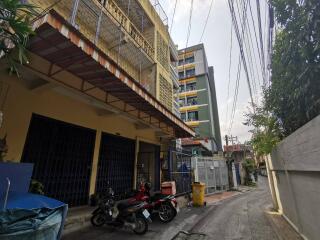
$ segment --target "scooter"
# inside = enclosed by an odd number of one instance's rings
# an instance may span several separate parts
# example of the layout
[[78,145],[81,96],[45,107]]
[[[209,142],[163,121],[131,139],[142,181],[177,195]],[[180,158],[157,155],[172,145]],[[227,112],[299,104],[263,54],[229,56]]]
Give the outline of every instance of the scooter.
[[149,183],[144,183],[146,184],[141,183],[140,188],[129,200],[131,202],[140,201],[144,201],[148,203],[145,207],[152,215],[158,214],[160,221],[167,223],[173,220],[179,211],[178,203],[177,202],[176,198],[172,195],[166,195],[159,193],[153,194],[153,196],[150,192],[151,188],[151,184]]
[[91,222],[93,226],[100,227],[106,224],[110,226],[121,228],[126,228],[131,230],[135,233],[139,235],[145,234],[148,230],[148,222],[151,223],[150,214],[146,208],[147,203],[142,201],[132,201],[124,200],[116,202],[114,199],[114,191],[109,187],[107,194],[99,200],[99,204],[97,208],[92,212]]

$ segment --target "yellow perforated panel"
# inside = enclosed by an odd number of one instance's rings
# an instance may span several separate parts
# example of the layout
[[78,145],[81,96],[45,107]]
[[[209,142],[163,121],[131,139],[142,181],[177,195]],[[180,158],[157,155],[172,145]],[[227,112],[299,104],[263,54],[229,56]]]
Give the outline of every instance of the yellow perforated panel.
[[172,90],[172,86],[160,73],[159,77],[160,85],[159,83],[160,91],[160,102],[165,105],[168,109],[172,111],[172,103],[173,95]]

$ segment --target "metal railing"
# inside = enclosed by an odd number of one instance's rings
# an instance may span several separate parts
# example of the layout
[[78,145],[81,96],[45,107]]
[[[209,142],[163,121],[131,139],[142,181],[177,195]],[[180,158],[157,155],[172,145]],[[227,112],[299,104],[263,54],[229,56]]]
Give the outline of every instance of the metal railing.
[[184,103],[186,102],[182,103],[184,102],[180,102],[180,105],[179,103],[180,107],[193,106],[199,105],[198,104],[197,100],[195,100],[190,102]]
[[225,160],[215,160],[214,158],[210,157],[194,157],[192,160],[192,165],[194,172],[195,177],[195,181],[199,181],[205,183],[206,185],[206,194],[214,193],[215,192],[220,191],[227,190],[229,185],[228,174],[228,168]]
[[171,78],[173,82],[178,89],[179,86],[179,78],[178,73],[176,68],[170,64],[170,68]]
[[174,150],[170,150],[169,152],[168,161],[168,170],[166,178],[168,178],[166,180],[174,181],[176,182],[176,186],[177,194],[183,194],[191,192],[192,175],[191,164],[191,159],[192,155],[188,153],[186,153],[179,151]]
[[[97,17],[97,21],[94,25],[96,26],[94,30],[95,34],[94,43],[97,43],[101,29],[101,22],[103,18],[107,17],[110,19],[132,38],[137,45],[152,59],[154,59],[154,53],[155,55],[154,47],[144,38],[142,34],[134,25],[127,16],[113,0],[102,1],[94,0],[87,1],[81,0],[74,0],[72,10],[70,21],[72,25],[76,25],[76,19],[79,9],[79,4],[80,2],[87,7],[87,11],[93,11]],[[93,19],[81,19],[83,25],[87,25],[89,26]]]

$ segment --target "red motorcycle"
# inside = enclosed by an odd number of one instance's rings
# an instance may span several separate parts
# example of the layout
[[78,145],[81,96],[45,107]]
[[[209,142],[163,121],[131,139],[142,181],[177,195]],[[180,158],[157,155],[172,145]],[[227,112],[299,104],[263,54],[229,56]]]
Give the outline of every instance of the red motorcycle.
[[160,220],[161,221],[165,223],[172,221],[179,211],[178,203],[177,202],[176,198],[172,195],[166,195],[159,193],[151,194],[150,192],[151,188],[151,184],[149,183],[144,183],[146,184],[141,183],[140,188],[135,194],[135,195],[130,198],[129,201],[133,202],[138,201],[143,201],[147,203],[144,208],[148,210],[152,215],[158,215]]

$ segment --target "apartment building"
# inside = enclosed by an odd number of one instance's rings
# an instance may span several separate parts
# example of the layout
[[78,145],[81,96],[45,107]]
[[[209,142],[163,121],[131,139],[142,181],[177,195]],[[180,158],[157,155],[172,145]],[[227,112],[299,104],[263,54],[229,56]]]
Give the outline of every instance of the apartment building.
[[219,119],[216,96],[213,67],[208,66],[205,50],[203,44],[199,44],[185,49],[179,50],[179,55],[178,70],[180,86],[179,99],[181,118],[187,125],[193,128],[196,134],[196,138],[189,138],[181,140],[184,148],[188,148],[199,154],[213,154],[211,152],[222,151],[221,138]]
[[1,63],[0,82],[2,91],[0,97],[4,120],[0,132],[0,137],[7,135],[8,152],[5,159],[16,162],[34,163],[33,178],[44,185],[46,195],[68,203],[70,207],[88,204],[90,194],[104,192],[107,181],[119,193],[133,189],[140,180],[151,181],[155,189],[160,189],[160,166],[161,152],[165,152],[173,139],[194,136],[194,131],[180,119],[173,109],[174,89],[178,89],[177,74],[174,70],[178,57],[177,50],[169,35],[166,24],[149,0],[68,0],[64,1],[46,0],[29,0],[28,2],[37,6],[43,15],[35,21],[33,27],[35,35],[31,37],[28,46],[29,63],[19,69],[21,78],[7,74],[4,64]]

